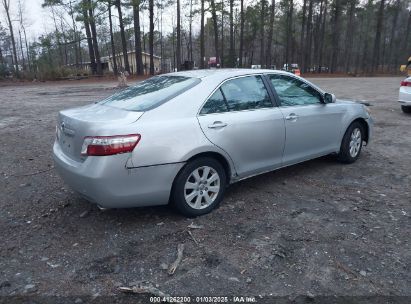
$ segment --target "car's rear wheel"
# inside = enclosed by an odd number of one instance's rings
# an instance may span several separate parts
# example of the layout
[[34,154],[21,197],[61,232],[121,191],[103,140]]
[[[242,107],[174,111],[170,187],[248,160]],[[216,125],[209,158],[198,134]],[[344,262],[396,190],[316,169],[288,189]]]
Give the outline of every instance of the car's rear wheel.
[[202,157],[193,160],[187,163],[177,176],[173,185],[171,200],[175,207],[183,214],[190,217],[198,216],[208,213],[216,207],[218,206],[222,199],[226,188],[226,174],[224,169],[220,162],[212,158]]
[[406,113],[411,113],[411,106],[401,106],[403,112]]
[[362,125],[358,122],[353,122],[348,128],[345,133],[341,144],[340,151],[338,155],[338,159],[342,162],[347,163],[353,163],[359,158],[361,151],[364,138],[364,129]]

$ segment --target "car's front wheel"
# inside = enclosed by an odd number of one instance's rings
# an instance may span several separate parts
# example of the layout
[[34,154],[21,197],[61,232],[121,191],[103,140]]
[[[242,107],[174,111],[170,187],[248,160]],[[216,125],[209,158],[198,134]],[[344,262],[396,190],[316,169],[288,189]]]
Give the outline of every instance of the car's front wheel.
[[193,160],[187,163],[177,176],[173,186],[171,197],[172,202],[177,209],[183,214],[190,217],[198,216],[208,213],[216,207],[222,201],[226,186],[226,174],[224,169],[220,162],[212,158],[206,157],[201,157]]
[[338,159],[342,162],[347,163],[353,163],[359,158],[361,151],[364,138],[364,129],[362,125],[358,122],[353,122],[348,128],[345,133],[341,144],[340,151],[338,155]]
[[411,113],[411,106],[401,106],[403,112],[406,113]]

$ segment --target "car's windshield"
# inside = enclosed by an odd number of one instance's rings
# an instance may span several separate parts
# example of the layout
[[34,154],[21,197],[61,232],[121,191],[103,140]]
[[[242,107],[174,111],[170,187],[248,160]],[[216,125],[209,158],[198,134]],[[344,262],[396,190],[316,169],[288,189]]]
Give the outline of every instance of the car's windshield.
[[157,76],[141,82],[134,86],[128,88],[105,99],[98,103],[111,106],[118,108],[135,111],[146,111],[156,107],[165,102],[180,94],[199,83],[201,79],[181,76]]

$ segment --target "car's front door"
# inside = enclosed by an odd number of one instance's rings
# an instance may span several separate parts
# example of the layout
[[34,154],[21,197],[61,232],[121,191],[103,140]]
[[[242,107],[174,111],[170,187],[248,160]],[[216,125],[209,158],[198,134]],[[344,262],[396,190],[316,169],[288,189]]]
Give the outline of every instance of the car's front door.
[[261,75],[250,75],[227,80],[219,87],[205,103],[198,116],[199,123],[206,137],[214,144],[229,154],[234,163],[239,178],[277,168],[281,166],[285,137],[284,117],[278,107],[274,106]]
[[340,143],[340,133],[344,108],[336,104],[325,104],[322,100],[322,94],[316,89],[309,84],[295,77],[281,74],[270,74],[268,77],[273,86],[280,103],[280,108],[285,118],[286,134],[286,140],[283,158],[283,165],[287,165],[299,162],[329,153],[338,151]]

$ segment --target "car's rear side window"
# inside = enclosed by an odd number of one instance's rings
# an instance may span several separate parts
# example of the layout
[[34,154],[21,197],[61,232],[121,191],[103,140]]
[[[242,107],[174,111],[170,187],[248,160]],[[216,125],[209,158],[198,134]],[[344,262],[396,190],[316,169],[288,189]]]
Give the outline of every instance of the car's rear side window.
[[221,86],[207,101],[200,112],[203,116],[205,114],[218,113],[232,111],[252,110],[256,109],[273,107],[269,94],[260,75],[254,75],[252,76],[238,77],[224,82]]
[[233,111],[237,111],[254,109],[271,107],[273,106],[268,92],[264,84],[261,76],[249,76],[245,77],[241,77],[230,80],[224,83],[221,87],[224,96],[228,104],[229,110]]
[[105,99],[98,103],[123,109],[134,111],[146,111],[152,109],[169,100],[198,84],[201,80],[197,78],[186,77],[182,76],[156,76],[141,82],[134,86],[128,88]]
[[201,114],[219,113],[228,111],[228,107],[224,97],[221,92],[221,88],[220,87],[217,91],[216,90],[212,96],[211,96],[203,107],[200,113]]

